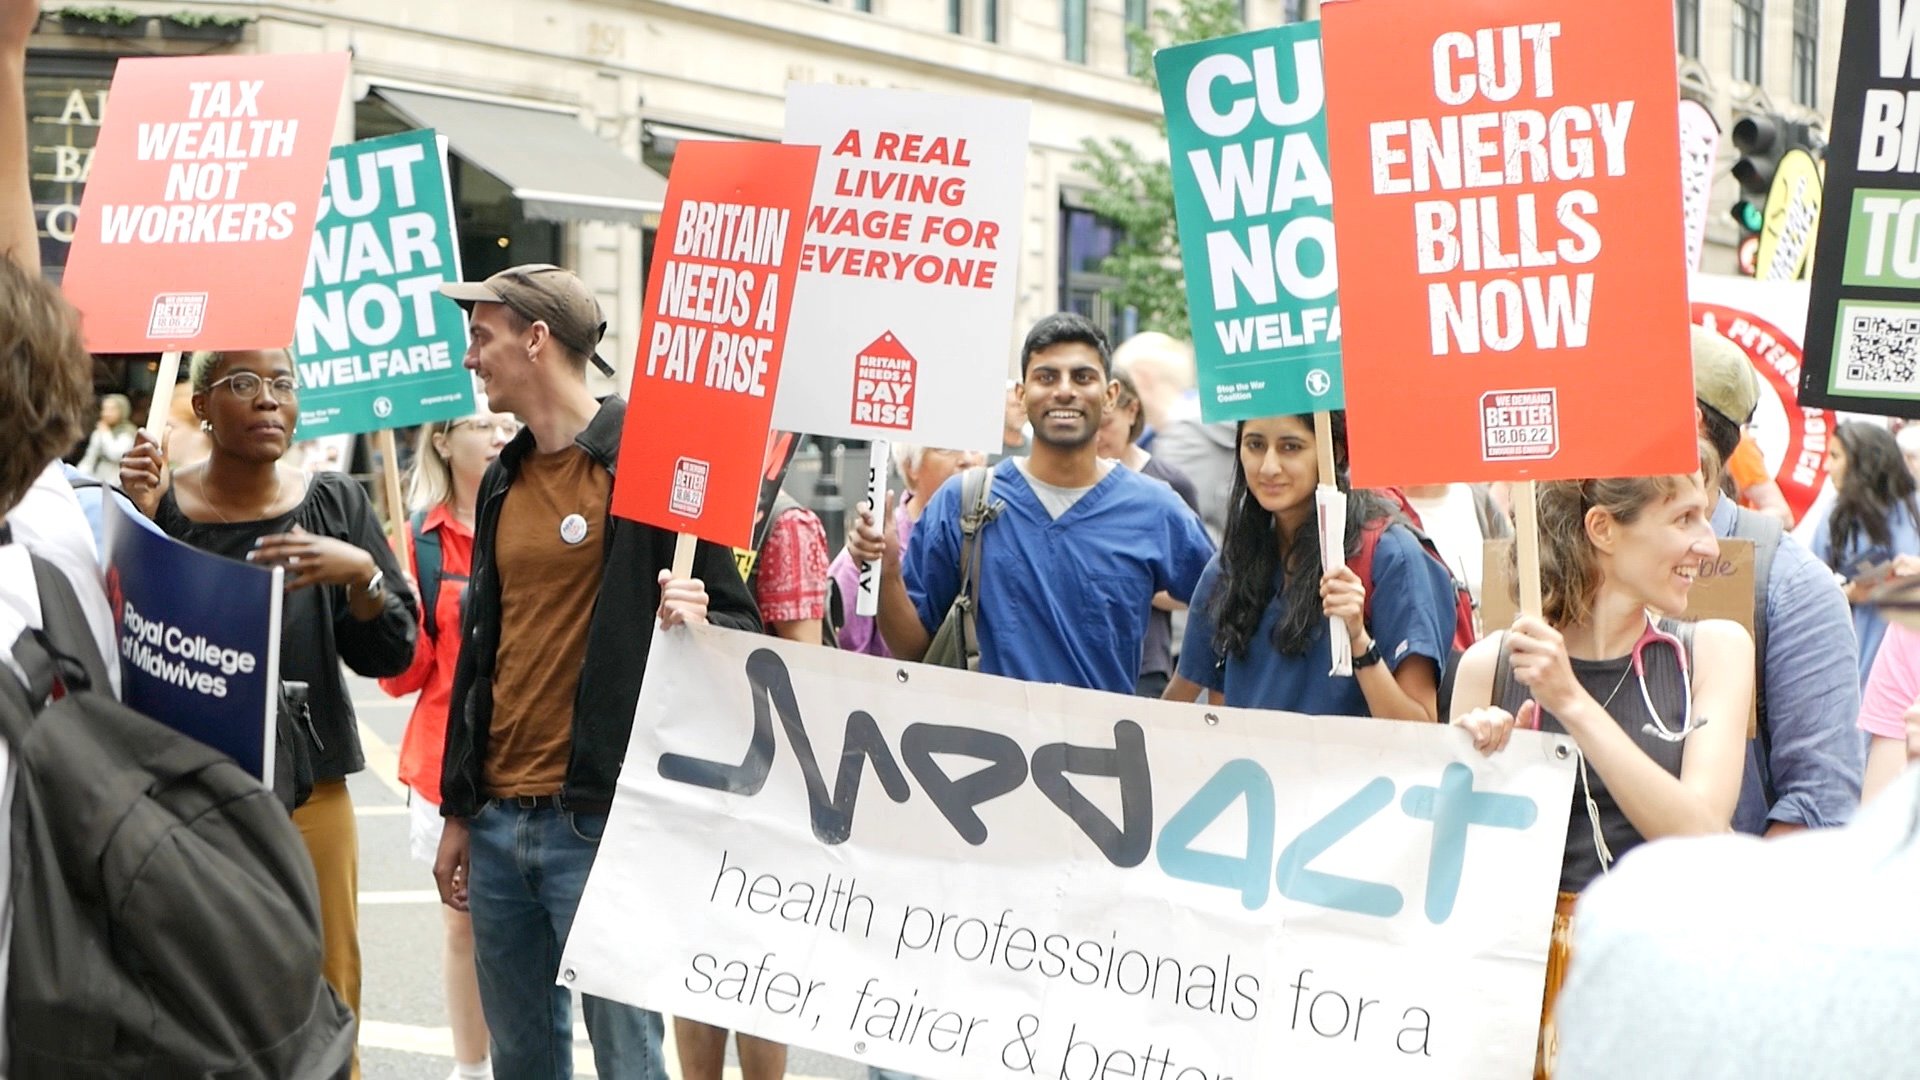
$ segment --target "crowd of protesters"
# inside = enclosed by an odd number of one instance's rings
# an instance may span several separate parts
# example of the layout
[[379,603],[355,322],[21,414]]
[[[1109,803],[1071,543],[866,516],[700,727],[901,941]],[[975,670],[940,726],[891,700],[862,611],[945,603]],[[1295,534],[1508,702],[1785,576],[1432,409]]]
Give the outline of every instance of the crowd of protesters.
[[[654,634],[701,622],[905,660],[926,656],[961,589],[972,588],[977,670],[1015,679],[1237,707],[1457,725],[1477,751],[1500,754],[1518,727],[1567,734],[1580,750],[1548,970],[1538,1069],[1550,1072],[1563,1028],[1568,1075],[1608,1075],[1596,1045],[1626,1037],[1637,1010],[1609,1029],[1594,1022],[1684,946],[1653,944],[1624,877],[1596,930],[1594,975],[1580,979],[1578,898],[1649,840],[1731,833],[1770,837],[1847,825],[1863,795],[1913,800],[1902,777],[1920,707],[1920,634],[1888,624],[1874,601],[1884,583],[1920,574],[1920,507],[1902,436],[1859,420],[1837,428],[1827,464],[1835,496],[1805,546],[1788,533],[1777,489],[1741,465],[1761,388],[1743,353],[1704,329],[1691,338],[1700,438],[1700,468],[1682,475],[1559,481],[1538,486],[1543,611],[1459,637],[1456,605],[1483,592],[1479,544],[1511,533],[1503,492],[1472,484],[1377,492],[1349,485],[1345,418],[1284,415],[1205,425],[1193,404],[1191,361],[1174,338],[1147,335],[1117,350],[1094,322],[1066,312],[1037,320],[1019,351],[998,454],[896,444],[897,500],[858,511],[839,554],[814,513],[783,494],[747,576],[731,551],[701,542],[688,576],[673,574],[674,533],[614,516],[610,501],[628,401],[590,393],[585,374],[608,326],[591,289],[567,268],[530,264],[441,290],[467,308],[480,412],[418,433],[403,559],[395,558],[370,497],[348,476],[287,465],[301,387],[288,349],[196,353],[184,391],[192,422],[159,439],[133,428],[130,402],[116,394],[92,404],[75,314],[39,273],[26,176],[21,70],[35,3],[0,0],[0,431],[0,644],[37,625],[30,549],[63,570],[110,658],[113,626],[76,477],[103,479],[168,534],[199,549],[287,571],[280,676],[310,687],[313,795],[291,814],[314,864],[325,980],[351,1009],[360,1003],[356,828],[344,778],[365,767],[345,670],[416,698],[398,763],[411,797],[412,852],[431,868],[445,911],[445,991],[459,1077],[566,1077],[573,1067],[572,1003],[555,970],[609,813]],[[585,1022],[599,1076],[665,1078],[665,1019],[647,1010],[586,996]],[[1681,622],[1699,568],[1728,537],[1755,543],[1753,631],[1731,621]],[[676,1020],[680,1075],[717,1080],[726,1061],[727,1030]],[[1323,552],[1314,512],[1323,438],[1347,501],[1341,552]],[[739,1032],[736,1056],[746,1080],[778,1080],[786,1048]],[[879,564],[879,614],[852,614],[862,562]],[[1727,904],[1759,910],[1773,903],[1762,870]],[[1703,905],[1652,882],[1648,902],[1697,916]],[[1682,1014],[1715,992],[1710,982],[1651,1012]],[[1351,673],[1333,675],[1336,622],[1351,646]],[[1842,986],[1803,987],[1811,1001],[1847,1001]],[[1847,970],[1822,969],[1802,979],[1855,980]],[[1781,1018],[1771,1036],[1813,1038]]]

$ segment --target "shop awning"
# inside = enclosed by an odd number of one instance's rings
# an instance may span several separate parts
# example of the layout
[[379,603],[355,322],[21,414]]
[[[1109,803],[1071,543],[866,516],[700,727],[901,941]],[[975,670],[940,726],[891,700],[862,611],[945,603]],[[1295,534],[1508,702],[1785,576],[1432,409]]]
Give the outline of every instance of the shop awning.
[[643,164],[629,159],[585,127],[570,113],[486,102],[376,86],[374,93],[408,120],[446,136],[455,152],[508,185],[530,218],[552,221],[594,221],[640,224],[663,208],[667,180]]

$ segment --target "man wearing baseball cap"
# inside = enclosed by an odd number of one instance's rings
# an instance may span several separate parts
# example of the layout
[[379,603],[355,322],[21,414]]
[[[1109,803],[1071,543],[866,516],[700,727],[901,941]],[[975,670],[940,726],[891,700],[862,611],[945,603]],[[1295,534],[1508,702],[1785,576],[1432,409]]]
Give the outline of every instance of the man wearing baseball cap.
[[[1758,835],[1845,824],[1859,803],[1863,766],[1861,740],[1853,728],[1859,712],[1858,666],[1850,610],[1830,571],[1770,516],[1739,507],[1734,500],[1715,492],[1711,519],[1717,536],[1754,542],[1756,653],[1759,721],[1733,822],[1736,830]],[[1699,431],[1726,463],[1759,402],[1760,382],[1746,354],[1730,340],[1702,326],[1692,327],[1692,354]]]
[[[670,578],[675,533],[612,516],[610,502],[627,404],[617,395],[597,402],[585,385],[585,367],[595,354],[607,325],[596,298],[575,274],[553,265],[531,264],[506,269],[482,282],[442,285],[441,292],[471,308],[466,366],[480,379],[492,409],[516,414],[525,426],[486,471],[477,496],[473,555],[443,765],[441,813],[447,820],[434,870],[443,902],[471,913],[482,1005],[493,1041],[493,1068],[501,1077],[568,1077],[572,1071],[570,997],[556,982],[558,961],[606,822],[655,627],[707,621],[757,632],[761,620],[727,549],[700,542],[690,579]],[[587,995],[584,1014],[600,1077],[665,1080],[660,1015]]]

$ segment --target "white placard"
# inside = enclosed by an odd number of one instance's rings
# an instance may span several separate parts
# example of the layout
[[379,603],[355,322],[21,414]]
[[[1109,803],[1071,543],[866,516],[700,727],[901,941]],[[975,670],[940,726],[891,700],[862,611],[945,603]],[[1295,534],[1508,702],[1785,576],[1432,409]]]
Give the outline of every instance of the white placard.
[[1457,728],[1179,705],[890,661],[709,627],[657,633],[614,807],[564,953],[561,983],[595,994],[941,1080],[1130,1077],[1412,1076],[1518,1080],[1531,1075],[1551,918],[1571,800],[1573,760],[1564,737],[1517,731],[1507,751],[1486,759]]
[[1001,450],[1004,382],[1009,366],[1026,181],[1030,103],[1020,101],[833,85],[793,84],[788,87],[785,143],[821,146],[813,209],[809,217],[773,420],[776,428],[865,440],[879,438],[948,449]]

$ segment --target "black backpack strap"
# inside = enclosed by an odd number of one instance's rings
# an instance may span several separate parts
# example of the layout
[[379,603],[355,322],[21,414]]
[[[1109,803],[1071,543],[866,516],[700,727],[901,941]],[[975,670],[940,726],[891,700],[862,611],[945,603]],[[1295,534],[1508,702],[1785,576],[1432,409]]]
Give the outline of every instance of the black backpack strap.
[[964,647],[970,651],[978,647],[976,625],[980,586],[981,547],[979,532],[1004,509],[1005,503],[991,503],[993,468],[989,466],[976,466],[967,470],[963,477],[962,494],[960,571],[961,575],[957,597],[964,598],[962,631]]
[[92,631],[77,595],[63,572],[53,564],[35,555],[31,559],[41,611],[45,643],[49,651],[59,662],[61,682],[74,690],[100,689],[108,693],[112,685],[104,658],[100,656]]
[[1508,637],[1506,631],[1500,631],[1499,641],[1489,703],[1493,706],[1505,709],[1517,716],[1519,706],[1531,695],[1526,688],[1516,683],[1513,673]]
[[443,555],[441,540],[437,531],[425,529],[427,512],[423,510],[413,512],[409,519],[414,551],[414,565],[427,634],[430,640],[438,641],[437,600],[442,577]]

